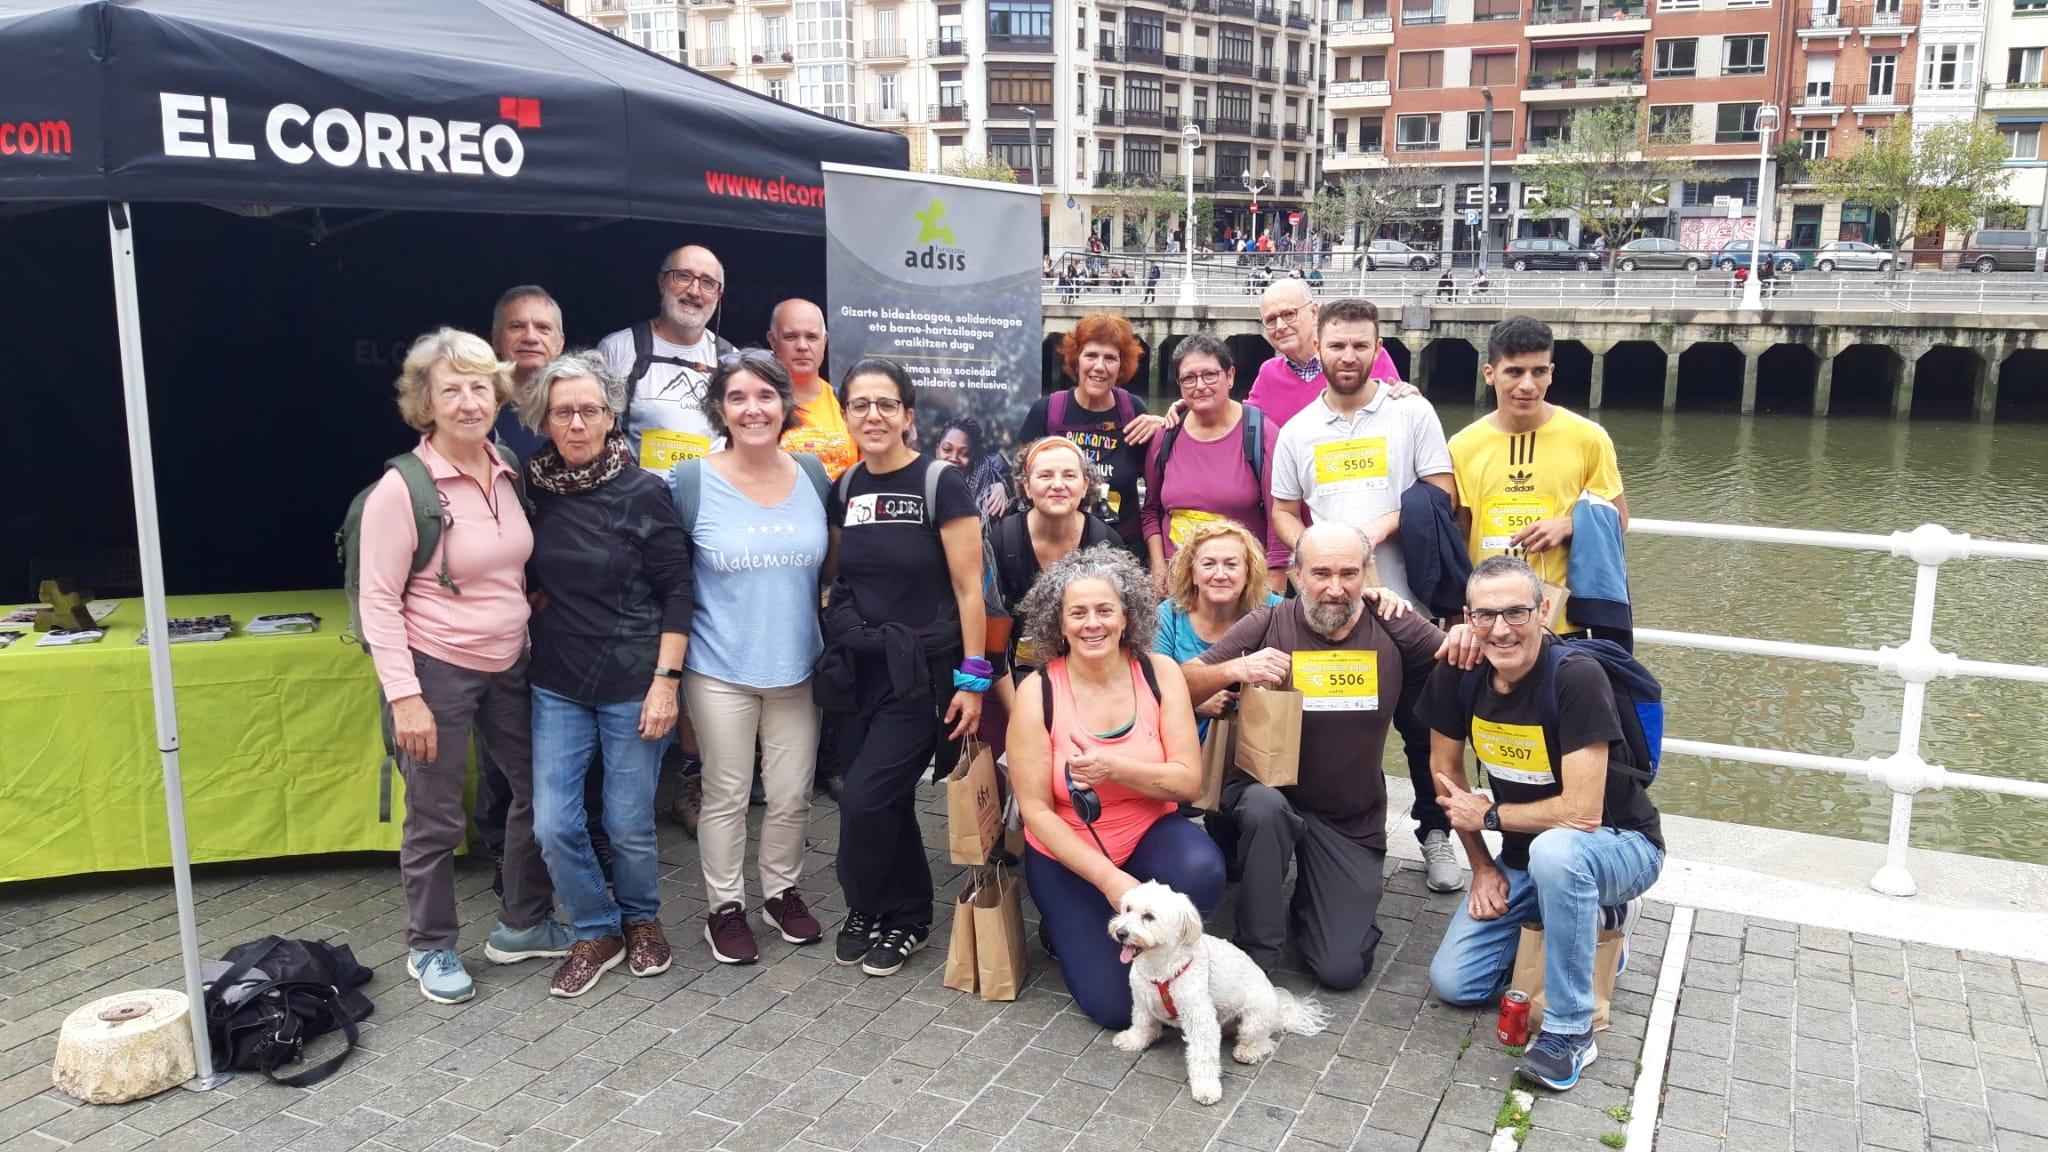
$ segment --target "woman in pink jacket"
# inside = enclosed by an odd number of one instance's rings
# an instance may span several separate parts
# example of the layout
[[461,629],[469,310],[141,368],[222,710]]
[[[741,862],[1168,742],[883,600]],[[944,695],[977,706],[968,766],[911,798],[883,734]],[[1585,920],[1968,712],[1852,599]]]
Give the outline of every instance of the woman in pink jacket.
[[361,523],[360,600],[362,631],[380,679],[406,793],[400,864],[407,907],[408,972],[432,1002],[455,1003],[470,999],[475,989],[460,960],[453,856],[467,829],[463,790],[473,732],[503,771],[513,795],[507,826],[501,911],[484,953],[495,964],[568,954],[571,933],[552,917],[553,889],[534,839],[525,567],[534,544],[515,473],[491,442],[496,416],[511,393],[509,370],[481,337],[444,327],[414,341],[396,384],[399,412],[422,436],[413,453],[424,463],[440,497],[444,529],[435,554],[417,572],[411,569],[419,531],[403,476],[388,469],[365,502]]

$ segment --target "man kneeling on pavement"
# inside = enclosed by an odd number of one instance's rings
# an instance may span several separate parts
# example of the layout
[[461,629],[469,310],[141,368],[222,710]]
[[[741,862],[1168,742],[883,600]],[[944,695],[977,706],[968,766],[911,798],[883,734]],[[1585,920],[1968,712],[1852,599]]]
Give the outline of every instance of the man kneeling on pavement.
[[[1462,1006],[1499,998],[1512,971],[1522,925],[1539,920],[1545,936],[1544,1007],[1540,1034],[1529,1044],[1518,1070],[1555,1090],[1571,1089],[1598,1054],[1592,1035],[1596,941],[1600,930],[1630,931],[1665,859],[1659,816],[1641,781],[1621,768],[1633,767],[1607,674],[1591,657],[1567,653],[1552,659],[1556,639],[1543,629],[1549,610],[1538,575],[1521,559],[1502,554],[1480,562],[1467,584],[1467,619],[1481,641],[1484,663],[1470,675],[1446,664],[1433,671],[1420,708],[1432,728],[1432,760],[1438,797],[1473,866],[1468,898],[1455,914],[1430,968],[1431,983],[1440,1000]],[[1468,738],[1492,787],[1492,797],[1467,790],[1462,755]],[[1494,858],[1481,832],[1500,832],[1502,852]]]
[[[1379,762],[1404,684],[1428,678],[1444,635],[1396,598],[1365,587],[1372,547],[1358,528],[1334,520],[1320,521],[1300,533],[1289,570],[1298,598],[1255,611],[1231,627],[1210,649],[1182,667],[1194,700],[1236,685],[1290,685],[1304,695],[1297,784],[1272,788],[1232,767],[1223,787],[1222,804],[1241,828],[1243,868],[1237,911],[1237,944],[1264,969],[1277,967],[1286,940],[1290,911],[1282,896],[1288,861],[1295,861],[1297,878],[1291,913],[1295,935],[1308,969],[1324,987],[1354,989],[1370,974],[1381,933],[1374,920],[1384,884],[1386,789]],[[1379,611],[1382,620],[1366,609],[1369,594]]]

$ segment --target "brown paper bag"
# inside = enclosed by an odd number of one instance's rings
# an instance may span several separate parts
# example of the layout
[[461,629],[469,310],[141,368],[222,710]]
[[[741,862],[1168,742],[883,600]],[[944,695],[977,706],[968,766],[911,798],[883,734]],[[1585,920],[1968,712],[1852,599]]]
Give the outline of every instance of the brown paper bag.
[[943,981],[946,987],[970,993],[977,990],[976,949],[973,909],[978,873],[969,873],[967,881],[956,897]]
[[1002,843],[1001,815],[1002,811],[993,756],[986,744],[971,738],[963,744],[958,763],[946,782],[950,860],[955,864],[978,866],[986,864],[990,853]]
[[973,903],[976,968],[980,994],[985,1001],[1011,1001],[1017,999],[1026,981],[1025,938],[1019,879],[1014,873],[999,868],[986,875]]
[[1568,589],[1563,586],[1545,581],[1542,585],[1543,592],[1548,608],[1548,613],[1544,620],[1545,627],[1555,630],[1559,622],[1565,618],[1566,604],[1569,598]]
[[1274,788],[1290,786],[1297,782],[1303,703],[1303,694],[1294,689],[1251,686],[1240,694],[1234,764],[1258,781]]
[[1209,727],[1202,745],[1203,790],[1196,803],[1197,808],[1211,812],[1220,811],[1220,793],[1224,777],[1233,760],[1236,747],[1236,717],[1223,717],[1210,720]]
[[[1530,1032],[1532,1039],[1539,1030],[1546,1000],[1544,988],[1545,947],[1543,930],[1540,925],[1533,924],[1522,927],[1509,988],[1527,992],[1530,997]],[[1611,1000],[1624,939],[1620,932],[1604,932],[1599,935],[1593,960],[1594,972],[1593,988],[1595,1001],[1592,1030],[1598,1032],[1611,1026]]]

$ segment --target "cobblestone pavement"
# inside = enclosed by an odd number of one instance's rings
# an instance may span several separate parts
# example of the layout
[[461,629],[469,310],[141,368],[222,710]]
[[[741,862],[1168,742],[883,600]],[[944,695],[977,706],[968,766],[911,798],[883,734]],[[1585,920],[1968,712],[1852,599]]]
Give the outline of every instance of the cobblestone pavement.
[[[267,933],[344,940],[377,972],[362,1047],[338,1076],[312,1090],[284,1089],[246,1075],[211,1093],[172,1092],[126,1106],[82,1107],[49,1086],[56,1031],[70,1008],[123,988],[182,987],[168,875],[0,889],[0,1144],[12,1149],[537,1149],[930,1150],[1335,1149],[1465,1152],[1487,1148],[1514,1060],[1493,1039],[1493,1011],[1449,1009],[1426,996],[1426,966],[1459,896],[1429,896],[1413,866],[1393,870],[1380,914],[1386,937],[1374,977],[1358,991],[1319,994],[1335,1015],[1329,1033],[1284,1039],[1270,1062],[1249,1070],[1225,1060],[1224,1102],[1205,1108],[1188,1099],[1179,1043],[1172,1035],[1140,1058],[1116,1052],[1107,1034],[1073,1010],[1053,964],[1032,942],[1032,982],[1018,1001],[1000,1005],[942,987],[944,924],[901,974],[877,980],[831,963],[826,944],[798,950],[764,934],[759,965],[718,966],[702,939],[703,892],[693,843],[663,824],[664,918],[677,951],[671,972],[645,981],[611,973],[584,999],[551,1000],[544,962],[496,968],[480,956],[495,907],[487,868],[471,861],[458,871],[466,957],[480,990],[473,1002],[449,1007],[424,1002],[404,975],[403,915],[396,866],[388,857],[203,869],[197,885],[204,953]],[[1539,1099],[1527,1151],[1601,1148],[1632,1085],[1670,913],[1653,907],[1637,932],[1631,971],[1621,976],[1600,1058],[1569,1097]],[[1722,1105],[1749,1107],[1758,1084],[1707,1081],[1726,1070],[1735,1021],[1756,1017],[1739,936],[1698,961],[1726,969],[1720,1007],[1689,999],[1688,1052],[1720,1043],[1711,1068],[1682,1061],[1687,1087],[1666,1119],[1718,1131]],[[2008,1129],[2041,1131],[2039,1069],[2018,1028],[1976,1057],[1991,1088],[1989,1116]],[[1893,947],[1891,975],[1945,981],[1941,1021],[2020,1017],[2011,966],[1997,986],[1975,962],[1941,973]],[[837,812],[822,800],[814,811],[807,888],[828,929],[843,911],[832,876]],[[1868,1025],[1859,1049],[1840,1030],[1815,1037],[1844,1082],[1886,1045]],[[1840,1098],[1802,1084],[1802,1105],[1854,1144]],[[1835,1001],[1802,1010],[1802,1028],[1848,1027],[1849,984]],[[1907,1130],[1868,1111],[1894,1101],[1864,1067],[1866,1132]],[[945,859],[941,792],[928,787],[924,821],[935,862]],[[1977,1071],[1919,1063],[1929,1095]],[[1824,956],[1849,980],[1850,943]],[[1922,1060],[1962,1058],[1921,1040]],[[1278,982],[1307,992],[1308,978],[1283,969]],[[1786,1099],[1789,1055],[1771,1091]],[[1960,1111],[1937,1122],[1945,1134],[1966,1118]],[[1856,997],[1881,995],[1859,974]],[[1892,1004],[1894,1031],[1914,1022]],[[1712,1101],[1714,1124],[1693,1120]]]
[[1661,1152],[1786,1152],[1855,1152],[1859,1149],[1961,1150],[1994,1148],[1999,1152],[2048,1152],[2048,966],[1837,931],[1710,913],[1698,915],[1690,939],[1661,1117]]

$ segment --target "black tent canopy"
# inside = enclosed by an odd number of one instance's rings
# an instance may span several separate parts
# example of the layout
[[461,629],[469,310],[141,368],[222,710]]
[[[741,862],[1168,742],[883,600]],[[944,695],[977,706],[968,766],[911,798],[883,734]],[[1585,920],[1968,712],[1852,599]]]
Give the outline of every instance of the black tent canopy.
[[[257,217],[296,210],[465,213],[678,222],[700,227],[821,236],[824,230],[821,161],[904,168],[907,140],[803,112],[676,66],[530,0],[0,0],[0,216],[56,205],[105,203],[146,626],[154,637],[168,634],[132,203],[209,203]],[[148,650],[200,1087],[218,1083],[206,1041],[169,648],[160,642]],[[90,316],[69,316],[76,339],[94,343]],[[10,267],[0,281],[27,288],[30,272]]]

